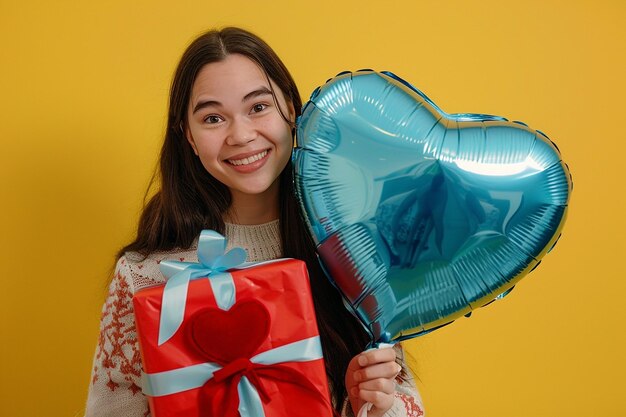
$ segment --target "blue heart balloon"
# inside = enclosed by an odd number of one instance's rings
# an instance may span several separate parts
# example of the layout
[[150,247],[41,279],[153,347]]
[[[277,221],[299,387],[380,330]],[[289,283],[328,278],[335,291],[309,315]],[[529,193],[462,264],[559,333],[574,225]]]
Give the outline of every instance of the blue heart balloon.
[[505,294],[526,274],[538,265],[542,257],[557,241],[564,221],[572,185],[570,174],[555,145],[542,133],[500,117],[475,114],[446,114],[421,92],[392,73],[364,70],[354,73],[342,73],[315,91],[304,108],[297,127],[298,146],[293,155],[296,193],[317,246],[319,258],[328,275],[377,342],[397,341],[431,331]]

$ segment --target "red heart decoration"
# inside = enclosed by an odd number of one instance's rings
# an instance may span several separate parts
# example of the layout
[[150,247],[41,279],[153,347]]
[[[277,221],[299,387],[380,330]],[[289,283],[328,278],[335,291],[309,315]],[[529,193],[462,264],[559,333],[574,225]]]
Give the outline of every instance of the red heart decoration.
[[263,304],[255,300],[249,300],[236,303],[232,308],[226,311],[215,308],[208,308],[200,310],[190,317],[186,333],[190,344],[209,361],[224,365],[229,363],[239,358],[251,358],[258,348],[268,336],[270,327],[270,313]]

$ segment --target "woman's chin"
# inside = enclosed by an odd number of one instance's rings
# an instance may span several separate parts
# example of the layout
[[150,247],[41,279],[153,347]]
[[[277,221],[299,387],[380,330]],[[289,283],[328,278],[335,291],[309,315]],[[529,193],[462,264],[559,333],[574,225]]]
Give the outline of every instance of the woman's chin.
[[249,198],[256,196],[260,197],[263,196],[263,197],[274,191],[278,191],[277,186],[277,181],[272,182],[266,181],[250,181],[243,184],[239,184],[229,187],[230,191],[233,196],[246,196]]

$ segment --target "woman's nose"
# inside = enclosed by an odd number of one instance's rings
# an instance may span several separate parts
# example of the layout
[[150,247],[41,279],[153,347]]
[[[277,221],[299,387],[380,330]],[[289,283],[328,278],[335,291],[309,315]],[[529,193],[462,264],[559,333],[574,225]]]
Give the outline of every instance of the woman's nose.
[[253,122],[246,118],[236,118],[232,120],[229,132],[227,139],[227,144],[232,145],[243,145],[255,140],[257,136],[257,132],[253,123]]

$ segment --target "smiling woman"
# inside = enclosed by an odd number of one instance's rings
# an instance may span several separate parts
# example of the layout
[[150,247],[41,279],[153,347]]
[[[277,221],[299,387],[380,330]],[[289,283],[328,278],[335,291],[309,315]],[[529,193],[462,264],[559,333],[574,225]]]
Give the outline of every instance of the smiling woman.
[[278,202],[278,178],[291,155],[292,143],[291,127],[295,121],[295,112],[293,104],[287,102],[283,94],[253,61],[240,54],[231,54],[221,61],[206,65],[199,73],[194,83],[189,105],[190,109],[185,131],[186,137],[208,173],[228,187],[232,198],[232,202],[227,215],[229,220],[245,224],[260,224],[278,218],[278,204],[271,204],[264,210],[259,210],[255,201],[265,204]]
[[87,408],[87,416],[144,416],[149,414],[146,397],[142,395],[141,368],[131,297],[138,290],[165,281],[158,268],[163,259],[197,262],[198,237],[203,229],[212,229],[227,236],[229,245],[246,248],[249,261],[261,261],[285,257],[301,259],[307,264],[325,364],[326,375],[331,387],[331,399],[336,412],[345,416],[354,415],[366,402],[373,403],[369,417],[423,415],[420,397],[404,365],[400,347],[361,352],[370,339],[359,322],[344,308],[341,297],[324,275],[317,261],[313,243],[302,220],[294,195],[290,157],[292,151],[294,122],[302,107],[298,90],[289,72],[269,46],[253,34],[237,28],[227,28],[220,31],[210,31],[196,39],[186,50],[177,68],[171,88],[167,129],[160,159],[160,187],[143,210],[135,240],[120,251],[108,298],[103,309],[99,342],[96,352]]

